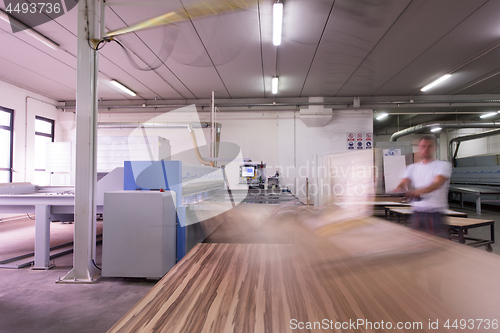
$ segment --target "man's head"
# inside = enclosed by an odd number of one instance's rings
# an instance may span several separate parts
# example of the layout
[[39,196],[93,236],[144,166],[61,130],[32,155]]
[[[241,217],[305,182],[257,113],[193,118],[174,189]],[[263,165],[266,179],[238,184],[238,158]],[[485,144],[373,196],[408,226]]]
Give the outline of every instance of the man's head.
[[434,155],[436,151],[437,145],[437,143],[435,137],[431,136],[424,136],[420,139],[419,144],[419,151],[421,155],[424,160],[430,160],[434,159]]

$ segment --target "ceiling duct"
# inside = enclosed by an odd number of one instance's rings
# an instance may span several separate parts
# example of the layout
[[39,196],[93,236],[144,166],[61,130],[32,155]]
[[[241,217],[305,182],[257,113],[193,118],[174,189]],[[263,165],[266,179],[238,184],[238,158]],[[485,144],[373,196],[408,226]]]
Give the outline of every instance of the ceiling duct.
[[439,127],[443,129],[450,128],[496,128],[500,127],[500,122],[485,122],[463,121],[444,121],[440,122],[436,122],[420,124],[397,132],[391,136],[390,141],[396,141],[401,137],[421,132],[425,130],[429,130],[433,128]]
[[[396,113],[407,113],[411,111],[401,111],[402,108],[435,108],[500,106],[500,93],[490,95],[462,95],[458,96],[444,95],[415,96],[411,99],[406,96],[381,96],[375,97],[371,96],[363,97],[323,97],[313,98],[301,97],[275,98],[218,99],[215,106],[223,111],[229,111],[233,110],[244,111],[279,110],[279,109],[292,110],[314,106],[322,106],[335,109],[348,109],[352,108],[375,109],[383,107],[385,109],[398,109]],[[114,109],[131,110],[143,112],[158,112],[158,109],[168,109],[184,107],[194,103],[199,109],[212,107],[209,99],[183,99],[181,100],[133,100],[99,101],[98,107],[100,112],[105,112]],[[76,109],[76,101],[63,101],[56,108],[69,111]],[[470,114],[479,112],[466,112]]]
[[332,108],[325,108],[323,104],[324,100],[323,97],[309,97],[309,103],[319,103],[317,104],[309,104],[309,109],[300,109],[300,114],[299,119],[308,127],[323,127],[332,119],[333,113]]

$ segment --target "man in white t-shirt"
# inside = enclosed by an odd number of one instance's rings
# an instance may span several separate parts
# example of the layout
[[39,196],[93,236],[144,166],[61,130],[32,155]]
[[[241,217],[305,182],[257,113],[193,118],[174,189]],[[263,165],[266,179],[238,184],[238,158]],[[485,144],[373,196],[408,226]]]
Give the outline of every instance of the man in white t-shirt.
[[434,137],[430,136],[423,136],[419,142],[419,148],[422,159],[422,161],[413,164],[408,167],[404,178],[398,186],[395,191],[406,191],[406,197],[412,200],[413,213],[412,222],[412,228],[443,237],[447,237],[447,229],[443,217],[443,213],[448,207],[448,198],[449,180],[451,176],[452,168],[449,162],[441,161],[435,159],[436,145],[436,141]]

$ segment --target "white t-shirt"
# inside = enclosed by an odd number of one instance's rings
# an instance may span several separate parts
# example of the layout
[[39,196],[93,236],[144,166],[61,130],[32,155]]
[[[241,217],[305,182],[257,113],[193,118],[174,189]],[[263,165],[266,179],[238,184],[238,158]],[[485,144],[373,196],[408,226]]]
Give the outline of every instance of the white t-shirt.
[[419,189],[427,187],[432,184],[437,176],[441,175],[448,178],[447,182],[438,189],[430,193],[423,194],[420,201],[412,201],[412,206],[415,211],[428,212],[434,212],[443,211],[448,208],[448,193],[452,168],[451,163],[439,160],[434,160],[426,164],[422,162],[416,163],[411,165],[407,168],[405,178],[408,178],[415,189]]

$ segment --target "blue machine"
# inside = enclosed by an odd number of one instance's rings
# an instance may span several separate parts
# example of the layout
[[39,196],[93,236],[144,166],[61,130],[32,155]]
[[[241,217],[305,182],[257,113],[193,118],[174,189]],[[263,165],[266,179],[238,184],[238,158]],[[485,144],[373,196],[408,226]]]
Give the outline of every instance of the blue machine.
[[206,239],[200,223],[190,223],[186,218],[186,202],[192,201],[195,198],[203,198],[218,190],[224,189],[224,175],[221,169],[208,167],[185,165],[180,161],[124,161],[124,190],[169,190],[175,192],[175,205],[177,213],[176,246],[176,257],[178,262],[194,245]]

